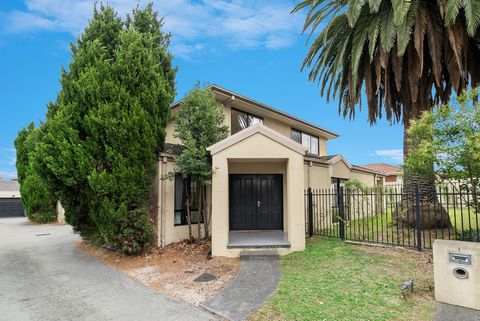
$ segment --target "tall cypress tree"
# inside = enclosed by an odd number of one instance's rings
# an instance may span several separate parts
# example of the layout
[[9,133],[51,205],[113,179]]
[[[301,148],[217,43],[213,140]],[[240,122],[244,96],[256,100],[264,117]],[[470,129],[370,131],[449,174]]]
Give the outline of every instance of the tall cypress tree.
[[44,128],[45,134],[39,145],[37,154],[41,160],[43,172],[65,206],[67,221],[83,235],[122,249],[125,253],[136,253],[147,245],[152,234],[146,211],[147,204],[156,169],[156,154],[162,148],[165,136],[165,128],[169,115],[169,107],[175,95],[174,79],[176,71],[172,66],[172,55],[168,52],[169,36],[161,32],[162,22],[149,4],[144,10],[136,8],[124,23],[116,15],[113,9],[107,6],[94,11],[93,19],[72,49],[73,60],[68,71],[62,73],[62,89],[55,103],[51,105]]
[[55,102],[48,105],[47,120],[41,129],[44,134],[37,147],[36,160],[38,170],[46,180],[51,191],[55,193],[65,209],[66,220],[78,232],[85,237],[97,234],[98,230],[89,216],[91,201],[95,197],[89,186],[88,177],[95,167],[95,150],[99,148],[94,146],[90,136],[84,125],[85,116],[97,106],[98,102],[105,99],[103,89],[99,82],[100,78],[105,76],[104,72],[107,68],[108,61],[114,59],[113,52],[117,46],[119,34],[123,27],[123,23],[117,16],[113,9],[102,5],[99,10],[95,6],[93,17],[75,44],[71,44],[72,60],[68,70],[62,69],[61,80],[61,89]]
[[20,130],[15,141],[16,155],[16,165],[19,184],[20,182],[20,192],[22,196],[22,202],[27,216],[31,221],[39,223],[45,223],[55,221],[57,217],[56,212],[56,200],[54,196],[47,188],[43,179],[35,169],[33,165],[35,159],[34,155],[37,141],[39,140],[41,134],[38,128],[35,128],[33,121],[28,127]]

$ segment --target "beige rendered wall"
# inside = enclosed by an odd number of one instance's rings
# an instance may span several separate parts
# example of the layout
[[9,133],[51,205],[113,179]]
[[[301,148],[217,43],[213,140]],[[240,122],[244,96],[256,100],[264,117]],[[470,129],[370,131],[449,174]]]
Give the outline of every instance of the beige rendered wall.
[[376,184],[376,175],[372,173],[368,173],[352,171],[351,176],[352,178],[356,179],[366,186],[375,186]]
[[304,167],[304,189],[310,187],[314,189],[327,189],[331,187],[331,178],[339,178],[348,179],[353,178],[358,180],[367,186],[372,186],[376,185],[376,180],[383,180],[372,173],[365,173],[352,170],[342,161],[340,161],[335,164],[330,166],[313,162],[305,162]]
[[[298,153],[259,133],[257,133],[213,155],[213,168],[215,172],[213,176],[212,185],[212,255],[234,257],[239,255],[239,250],[227,249],[229,228],[229,182],[228,178],[230,166],[233,171],[238,171],[240,166],[242,171],[259,170],[259,162],[283,162],[285,169],[284,182],[286,198],[284,202],[285,206],[284,217],[284,228],[288,233],[288,239],[291,245],[290,249],[278,252],[283,254],[295,251],[302,251],[305,247],[305,227],[303,193],[304,182],[303,155]],[[252,168],[248,169],[248,160],[252,161]],[[267,173],[267,166],[262,169]],[[245,164],[237,165],[241,161]]]
[[329,172],[331,177],[346,179],[348,179],[352,177],[352,173],[349,167],[342,161],[339,161],[333,165],[330,166],[330,172]]
[[57,219],[58,223],[62,224],[66,224],[65,213],[65,211],[63,207],[59,201],[57,201],[56,207],[57,215]]
[[[264,120],[264,125],[276,131],[289,138],[291,138],[291,125],[284,123],[272,118],[261,116]],[[166,138],[164,142],[174,144],[181,144],[181,141],[177,138],[174,137],[175,125],[175,117],[177,117],[177,110],[172,112],[172,117],[168,124],[166,128]],[[231,110],[232,106],[230,104],[226,104],[222,106],[224,107],[225,119],[224,124],[230,128],[231,126]],[[319,150],[320,156],[327,155],[327,140],[319,137]],[[220,101],[218,105],[221,105]]]
[[287,124],[281,122],[272,118],[264,117],[264,125],[272,129],[289,138],[291,138],[291,127]]
[[308,161],[304,166],[304,187],[306,190],[309,186],[314,189],[325,189],[331,187],[331,178],[329,175],[329,171],[328,167],[317,164],[312,162],[311,167]]
[[166,143],[175,144],[181,144],[181,140],[177,138],[174,137],[175,125],[175,119],[171,119],[168,123],[166,127],[166,134],[165,141]]
[[[164,179],[164,189],[160,188],[160,194],[165,193],[164,199],[165,201],[165,213],[163,217],[165,218],[165,234],[163,237],[164,241],[164,245],[184,240],[189,237],[188,229],[188,225],[175,226],[174,221],[174,179]],[[175,169],[175,163],[171,158],[167,163],[167,172],[162,174],[165,176],[168,172],[173,172]],[[207,187],[207,212],[210,212],[211,208],[211,187]],[[193,237],[198,237],[198,228],[197,224],[192,224]],[[159,218],[161,215],[162,204],[161,203],[162,197],[159,197]],[[201,224],[201,235],[204,236],[203,224]],[[161,239],[161,225],[158,229],[159,233],[159,239]],[[162,166],[161,161],[159,161],[160,171]],[[163,186],[161,180],[159,186]]]
[[[436,239],[433,244],[434,277],[435,285],[435,297],[436,301],[453,305],[461,306],[476,310],[480,310],[480,243],[460,241],[453,241]],[[471,255],[471,264],[467,265],[451,262],[449,259],[449,253],[462,254]],[[461,279],[454,276],[453,270],[458,267],[463,267],[467,272],[469,276],[465,279]]]

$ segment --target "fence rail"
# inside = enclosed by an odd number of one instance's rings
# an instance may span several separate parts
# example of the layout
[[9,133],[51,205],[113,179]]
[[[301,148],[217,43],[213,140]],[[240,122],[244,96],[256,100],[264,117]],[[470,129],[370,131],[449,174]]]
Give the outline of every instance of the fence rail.
[[465,241],[480,242],[479,204],[480,204],[479,194],[467,185],[461,186],[439,186],[428,193],[424,192],[417,185],[407,190],[403,185],[390,186],[355,189],[340,187],[325,189],[306,189],[305,194],[306,236],[319,235],[339,238],[345,240],[403,246],[416,248],[420,251],[424,248],[431,248],[435,239],[461,240]]

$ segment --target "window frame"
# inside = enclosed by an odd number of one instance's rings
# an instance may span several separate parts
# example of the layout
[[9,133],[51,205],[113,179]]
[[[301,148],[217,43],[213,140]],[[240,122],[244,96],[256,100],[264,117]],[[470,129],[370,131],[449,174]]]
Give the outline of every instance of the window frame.
[[[264,118],[260,116],[244,111],[233,107],[231,107],[231,111],[235,111],[244,114],[246,117],[247,115],[247,128],[251,126],[251,122],[249,117],[257,118],[257,119],[261,120],[261,123],[264,124]],[[233,135],[239,132],[233,133],[232,128],[233,128],[232,124],[233,118],[231,115],[230,124],[230,129],[231,135]],[[232,116],[232,113],[231,114]]]
[[[308,146],[303,145],[303,135],[309,136],[310,138],[310,144],[307,154],[313,155],[320,156],[320,141],[319,137],[305,132],[292,127],[291,130],[291,139],[300,144],[301,144],[306,147]],[[317,147],[317,153],[315,153],[311,152],[312,148],[312,138],[314,138],[317,140],[317,144],[316,149]],[[294,132],[300,134],[300,142],[294,139]]]
[[[188,185],[191,190],[191,179],[189,178],[185,180],[181,173],[176,173],[174,179],[174,207],[173,216],[174,226],[183,226],[188,225],[187,218],[187,209],[183,203],[183,195],[185,187],[185,181]],[[177,188],[177,179],[181,180],[182,184],[181,195],[182,193],[181,207],[179,210],[177,207],[177,195],[178,197]],[[195,195],[197,198],[197,204],[192,204],[191,212],[198,212],[200,215],[200,209],[198,208],[200,195]],[[177,213],[180,213],[180,223],[175,223],[175,217]],[[193,215],[191,224],[198,224],[197,220],[194,220]],[[203,218],[200,219],[200,224],[204,223],[203,222]],[[197,207],[194,206],[197,205]]]

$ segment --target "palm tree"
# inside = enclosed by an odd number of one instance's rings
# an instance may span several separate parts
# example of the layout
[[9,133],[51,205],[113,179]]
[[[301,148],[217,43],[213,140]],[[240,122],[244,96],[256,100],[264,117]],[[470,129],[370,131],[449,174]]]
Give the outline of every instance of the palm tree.
[[[430,110],[434,105],[448,102],[453,91],[458,93],[470,86],[479,86],[480,79],[480,0],[303,0],[291,12],[307,11],[304,27],[304,31],[315,37],[303,62],[302,69],[309,68],[309,81],[318,82],[322,96],[326,94],[327,102],[332,98],[339,100],[339,112],[345,117],[354,118],[357,104],[361,107],[363,87],[368,108],[369,122],[373,124],[384,115],[391,123],[402,122],[404,126],[404,156],[409,153],[408,130],[410,121],[417,118],[426,110]],[[414,185],[420,183],[421,194],[426,197],[422,201],[435,202],[436,193],[433,175],[431,179],[421,181],[412,174],[406,173],[404,188],[411,191]],[[447,212],[437,205],[429,221],[424,221],[424,228],[450,224]],[[315,32],[322,27],[320,34]]]

